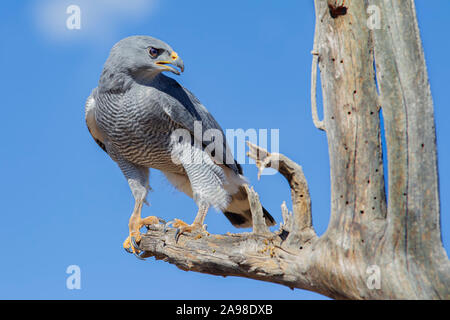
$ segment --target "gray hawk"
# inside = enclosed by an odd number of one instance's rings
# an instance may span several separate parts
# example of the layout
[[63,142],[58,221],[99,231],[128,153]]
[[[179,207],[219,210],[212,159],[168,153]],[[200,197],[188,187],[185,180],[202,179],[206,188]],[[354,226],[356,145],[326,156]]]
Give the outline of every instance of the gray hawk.
[[[97,143],[118,165],[128,182],[135,200],[135,205],[129,221],[129,234],[124,243],[124,248],[140,258],[138,244],[141,238],[140,229],[144,226],[159,223],[159,218],[152,216],[141,219],[141,210],[149,189],[149,168],[159,169],[176,188],[194,199],[199,208],[194,222],[190,225],[178,219],[174,220],[173,225],[178,228],[176,239],[184,232],[204,231],[203,221],[210,206],[220,209],[233,225],[239,228],[251,226],[252,219],[247,192],[243,186],[246,182],[241,166],[234,159],[228,146],[221,127],[208,111],[193,94],[163,72],[169,71],[177,75],[184,71],[184,63],[168,44],[155,38],[147,36],[131,36],[120,41],[113,46],[106,61],[97,86],[88,97],[85,108],[86,123],[92,136]],[[200,124],[202,131],[215,130],[223,136],[217,140],[220,148],[210,151],[202,137],[195,133],[195,124]],[[266,225],[275,225],[273,217],[263,208]],[[173,133],[183,130],[189,134],[189,139],[181,139]],[[202,161],[188,161],[194,159],[188,155],[196,156]]]

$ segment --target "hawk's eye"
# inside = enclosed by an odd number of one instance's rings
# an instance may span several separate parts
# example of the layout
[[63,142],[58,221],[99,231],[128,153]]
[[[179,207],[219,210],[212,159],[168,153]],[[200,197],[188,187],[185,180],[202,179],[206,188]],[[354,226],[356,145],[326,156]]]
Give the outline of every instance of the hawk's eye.
[[157,57],[159,52],[158,53],[158,49],[151,47],[148,48],[149,53],[153,58]]

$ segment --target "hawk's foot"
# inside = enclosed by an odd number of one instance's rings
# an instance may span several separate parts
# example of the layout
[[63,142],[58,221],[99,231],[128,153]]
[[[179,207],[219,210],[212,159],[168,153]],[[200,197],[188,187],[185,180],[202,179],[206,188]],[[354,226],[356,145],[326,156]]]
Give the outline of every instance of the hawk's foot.
[[154,216],[150,216],[143,219],[140,218],[135,221],[130,221],[129,230],[130,228],[129,235],[126,239],[123,244],[124,249],[128,252],[134,254],[138,259],[145,260],[140,255],[141,251],[138,244],[141,240],[142,236],[140,230],[143,226],[147,226],[155,224],[159,224],[161,222],[165,223],[164,220]]
[[206,225],[202,225],[198,223],[194,223],[190,225],[179,219],[174,219],[173,221],[169,221],[166,225],[165,230],[170,223],[173,227],[177,228],[175,234],[175,241],[178,242],[179,237],[184,233],[192,233],[196,232],[209,234],[206,230]]

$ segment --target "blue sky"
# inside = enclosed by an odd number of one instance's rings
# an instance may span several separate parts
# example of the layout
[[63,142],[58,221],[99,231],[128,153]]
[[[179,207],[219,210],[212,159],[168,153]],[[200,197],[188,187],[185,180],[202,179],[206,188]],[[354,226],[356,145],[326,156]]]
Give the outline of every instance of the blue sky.
[[[179,1],[171,0],[147,1],[139,0],[117,1],[46,1],[12,1],[2,4],[0,33],[2,41],[0,53],[3,116],[0,131],[1,152],[0,163],[1,176],[0,191],[1,207],[0,240],[2,251],[0,267],[0,298],[9,299],[323,299],[321,295],[301,290],[292,290],[279,285],[233,277],[223,278],[179,270],[175,266],[150,258],[145,263],[124,252],[121,244],[127,235],[128,220],[133,207],[133,198],[126,182],[117,166],[92,140],[84,123],[84,102],[97,81],[110,48],[115,42],[129,35],[142,34],[152,35],[169,43],[184,60],[186,71],[177,80],[196,94],[224,128],[280,129],[280,151],[301,164],[308,180],[312,198],[314,227],[320,235],[326,230],[329,218],[330,198],[328,152],[326,135],[313,127],[309,106],[311,52],[313,39],[314,15],[312,1]],[[450,127],[446,125],[450,115],[448,99],[449,45],[441,36],[449,27],[450,2],[446,0],[416,1],[435,107],[439,163],[443,241],[447,251],[450,244],[450,200],[447,196],[450,191]],[[191,222],[198,208],[192,200],[174,190],[157,171],[152,171],[150,183],[154,190],[149,196],[151,206],[143,208],[143,216],[156,215],[169,219],[176,217]],[[259,194],[265,207],[280,221],[280,205],[285,199],[290,207],[289,187],[280,175],[264,176],[257,182],[255,166],[245,164],[244,171]],[[205,220],[211,233],[236,232],[223,215],[211,210]],[[65,23],[68,16],[65,10],[70,3],[81,7],[81,30],[66,30]],[[66,285],[66,267],[77,264],[81,269],[81,290],[67,290]]]

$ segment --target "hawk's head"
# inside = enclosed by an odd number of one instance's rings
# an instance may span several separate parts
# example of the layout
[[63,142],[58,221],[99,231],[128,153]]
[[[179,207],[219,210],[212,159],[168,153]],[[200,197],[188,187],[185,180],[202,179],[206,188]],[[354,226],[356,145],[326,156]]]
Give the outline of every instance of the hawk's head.
[[100,79],[100,86],[112,88],[117,86],[118,82],[125,81],[129,77],[135,80],[140,79],[150,79],[164,71],[169,71],[178,75],[184,71],[184,64],[182,60],[174,50],[166,43],[158,39],[148,36],[132,36],[121,40],[114,45],[106,62],[105,63],[102,75]]

